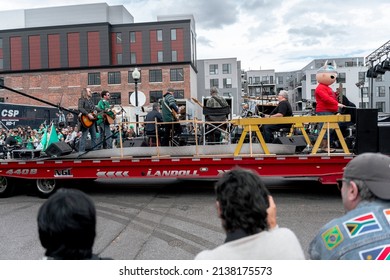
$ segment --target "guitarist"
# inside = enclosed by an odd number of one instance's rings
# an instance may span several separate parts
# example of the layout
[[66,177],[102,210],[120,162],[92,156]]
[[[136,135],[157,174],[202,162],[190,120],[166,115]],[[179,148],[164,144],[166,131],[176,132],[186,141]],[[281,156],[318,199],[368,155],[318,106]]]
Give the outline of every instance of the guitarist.
[[[91,98],[92,96],[92,92],[90,88],[83,88],[81,92],[81,97],[78,102],[78,109],[81,115],[87,117],[91,122],[95,122],[96,120],[94,113],[97,109],[93,102]],[[82,133],[79,144],[78,153],[85,153],[86,142],[88,134],[89,133],[91,137],[91,148],[94,149],[96,148],[96,130],[95,123],[89,127],[85,127],[81,122],[80,129]]]
[[[226,131],[227,127],[226,122],[228,118],[227,115],[219,116],[205,115],[205,120],[208,122],[213,122],[213,123],[206,125],[207,137],[207,141],[212,145],[220,143],[222,134],[221,131]],[[217,93],[219,93],[218,88],[214,86],[210,89],[210,93],[211,97],[207,100],[206,107],[213,108],[220,108],[229,106],[226,100]]]
[[111,111],[110,110],[111,106],[109,101],[110,97],[110,93],[106,90],[101,91],[101,99],[96,107],[105,113],[98,115],[97,125],[99,126],[100,134],[100,143],[102,143],[104,149],[111,149],[112,147],[112,135],[110,127],[110,121],[115,119],[115,114]]
[[179,109],[177,105],[173,95],[175,89],[169,88],[168,89],[162,100],[162,111],[163,121],[167,123],[164,124],[164,135],[162,141],[162,146],[169,146],[169,142],[171,141],[174,131],[175,132],[181,133],[181,127],[179,123],[173,123],[178,121],[179,120],[175,117],[178,115]]

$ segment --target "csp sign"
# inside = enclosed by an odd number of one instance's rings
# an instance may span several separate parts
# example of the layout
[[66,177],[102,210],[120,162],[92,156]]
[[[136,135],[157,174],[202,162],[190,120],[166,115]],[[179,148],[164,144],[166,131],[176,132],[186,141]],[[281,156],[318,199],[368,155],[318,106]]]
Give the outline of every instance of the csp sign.
[[17,117],[19,114],[20,113],[19,110],[7,109],[3,109],[1,112],[1,116],[4,117]]

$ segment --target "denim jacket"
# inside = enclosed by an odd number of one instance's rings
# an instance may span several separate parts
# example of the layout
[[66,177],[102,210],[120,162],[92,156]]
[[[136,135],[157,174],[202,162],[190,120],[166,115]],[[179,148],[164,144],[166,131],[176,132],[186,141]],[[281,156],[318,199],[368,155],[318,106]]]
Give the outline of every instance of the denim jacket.
[[344,215],[331,221],[324,226],[310,244],[309,249],[310,259],[316,259],[335,260],[339,259],[346,260],[390,260],[390,201],[377,200],[371,202],[365,201],[360,202],[357,207]]

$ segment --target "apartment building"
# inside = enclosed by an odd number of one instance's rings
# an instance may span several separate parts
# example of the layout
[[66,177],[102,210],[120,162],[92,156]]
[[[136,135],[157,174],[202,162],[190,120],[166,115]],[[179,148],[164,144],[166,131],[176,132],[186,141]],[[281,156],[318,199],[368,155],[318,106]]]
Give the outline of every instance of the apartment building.
[[[96,102],[100,99],[99,92],[105,89],[111,92],[111,103],[129,107],[130,96],[136,87],[131,74],[136,66],[141,71],[141,77],[138,83],[138,90],[146,95],[146,105],[159,100],[169,87],[175,88],[175,99],[188,99],[197,92],[196,75],[196,42],[195,21],[191,15],[178,18],[159,17],[156,22],[135,23],[132,15],[122,5],[110,6],[105,3],[91,4],[8,11],[0,11],[0,78],[4,79],[5,85],[41,99],[69,108],[76,107],[82,87],[90,87],[94,93],[94,98]],[[37,104],[40,102],[0,89],[0,102]]]
[[215,86],[219,89],[219,94],[229,101],[232,106],[232,115],[239,115],[241,110],[241,105],[242,101],[241,94],[241,62],[236,60],[238,58],[222,58],[220,59],[213,59],[197,60],[197,67],[198,71],[197,80],[198,93],[196,98],[200,101],[210,96],[210,89]]

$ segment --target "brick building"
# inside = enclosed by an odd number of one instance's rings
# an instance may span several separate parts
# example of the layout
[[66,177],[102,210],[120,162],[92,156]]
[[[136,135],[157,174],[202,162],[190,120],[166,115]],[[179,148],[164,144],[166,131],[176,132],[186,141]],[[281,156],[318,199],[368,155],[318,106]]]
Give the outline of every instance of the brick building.
[[[137,88],[146,95],[146,105],[160,98],[169,86],[174,88],[176,99],[187,99],[196,94],[196,42],[195,23],[192,15],[172,18],[160,17],[156,22],[134,23],[133,17],[122,5],[110,6],[104,3],[92,4],[32,9],[0,12],[0,78],[4,78],[5,85],[31,95],[62,106],[71,108],[76,106],[82,88],[89,87],[94,91],[97,102],[100,98],[98,93],[105,89],[110,91],[113,104],[119,104],[124,107],[129,106],[129,96],[134,90],[134,83],[131,73],[136,66],[142,74]],[[0,90],[0,102],[28,104],[39,104],[39,102],[5,90]]]

